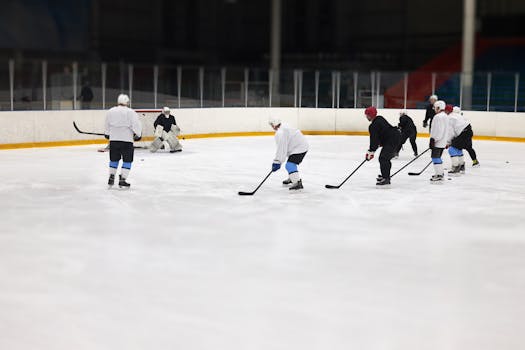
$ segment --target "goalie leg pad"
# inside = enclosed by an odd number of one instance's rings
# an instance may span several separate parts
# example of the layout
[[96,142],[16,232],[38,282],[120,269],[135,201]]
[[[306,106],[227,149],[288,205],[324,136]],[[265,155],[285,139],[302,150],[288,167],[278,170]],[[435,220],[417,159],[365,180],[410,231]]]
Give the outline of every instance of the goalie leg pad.
[[167,136],[166,140],[170,148],[170,151],[175,151],[182,150],[182,146],[177,138],[173,132],[169,132]]
[[161,147],[163,142],[162,141],[158,136],[157,139],[156,137],[152,143],[151,142],[150,148],[150,152],[154,153],[155,152]]
[[159,138],[162,137],[164,130],[162,125],[157,125],[157,127],[155,129],[154,135]]

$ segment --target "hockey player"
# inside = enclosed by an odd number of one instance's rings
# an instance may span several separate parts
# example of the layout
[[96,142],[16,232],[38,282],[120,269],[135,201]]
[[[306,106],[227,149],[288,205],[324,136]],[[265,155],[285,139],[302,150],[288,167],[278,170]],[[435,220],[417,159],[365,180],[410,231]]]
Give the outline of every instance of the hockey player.
[[423,126],[425,129],[428,125],[430,131],[432,121],[435,114],[434,105],[435,103],[438,99],[437,95],[431,95],[429,98],[429,103],[426,108],[426,112],[425,117],[423,122]]
[[447,105],[448,119],[448,140],[447,144],[450,145],[448,151],[451,158],[452,167],[448,174],[456,174],[465,172],[465,164],[462,149],[471,149],[474,153],[474,159],[476,159],[474,150],[472,148],[472,140],[473,132],[470,123],[464,119],[460,112],[459,107],[452,107],[451,105]]
[[[472,146],[472,142],[470,140],[470,143],[467,143],[467,147],[465,148],[469,154],[471,158],[472,162],[472,167],[479,167],[480,163],[477,159],[477,155],[475,151]],[[458,118],[462,118],[464,119],[463,113],[460,108],[461,107],[455,106],[453,108],[453,112],[458,114]],[[470,124],[471,130],[472,128]]]
[[430,182],[442,182],[444,178],[444,172],[442,158],[441,159],[443,151],[447,145],[448,135],[448,123],[447,116],[445,112],[445,108],[446,106],[444,101],[439,100],[434,103],[434,109],[436,113],[432,120],[433,125],[430,131],[430,138],[429,147],[431,150],[431,156],[435,172],[435,175],[431,176]]
[[370,143],[368,150],[365,155],[365,159],[369,161],[374,158],[374,154],[377,149],[382,146],[382,148],[379,159],[381,175],[378,176],[376,185],[381,186],[390,185],[390,179],[391,161],[400,142],[401,137],[398,129],[390,124],[381,116],[377,116],[377,109],[373,106],[372,106],[365,109],[365,116],[371,124],[369,125]]
[[114,185],[115,177],[121,159],[123,161],[119,178],[119,188],[129,188],[130,184],[126,182],[128,176],[132,165],[134,153],[133,142],[141,139],[142,129],[142,125],[139,120],[137,113],[129,107],[129,97],[124,94],[120,94],[117,100],[118,105],[110,109],[107,113],[105,121],[105,135],[110,141],[110,148],[109,177],[108,184],[110,187]]
[[302,180],[298,171],[298,166],[304,158],[309,148],[308,142],[300,130],[294,128],[282,123],[280,119],[271,117],[268,122],[275,132],[275,140],[277,148],[275,158],[272,164],[272,171],[274,172],[280,169],[282,163],[286,161],[285,167],[289,175],[287,179],[283,181],[283,185],[291,185],[290,190],[298,190],[303,189]]
[[416,145],[417,130],[415,125],[413,121],[407,114],[407,110],[403,110],[399,112],[399,116],[400,114],[398,127],[401,132],[401,140],[399,146],[397,147],[395,156],[397,157],[403,145],[408,138],[410,140],[411,146],[414,153],[414,157],[418,155],[417,144]]
[[178,152],[182,151],[182,146],[179,141],[177,137],[180,133],[180,128],[177,126],[176,121],[174,116],[170,114],[170,110],[169,107],[164,107],[162,112],[157,118],[154,123],[155,134],[155,138],[150,146],[150,152],[156,152],[160,148],[161,148],[165,142],[169,146],[170,153]]

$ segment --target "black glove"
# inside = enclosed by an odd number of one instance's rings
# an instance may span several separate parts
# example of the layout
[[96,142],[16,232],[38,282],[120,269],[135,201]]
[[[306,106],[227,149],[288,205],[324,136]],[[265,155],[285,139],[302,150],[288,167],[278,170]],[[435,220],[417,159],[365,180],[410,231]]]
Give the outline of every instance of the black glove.
[[434,138],[430,138],[429,144],[429,148],[433,149],[435,146],[435,142]]
[[139,136],[135,134],[133,136],[133,140],[136,141],[140,141],[141,140],[141,136]]
[[423,121],[423,127],[426,128],[428,126],[427,121]]
[[109,140],[110,136],[105,134],[104,136],[107,140],[108,138]]

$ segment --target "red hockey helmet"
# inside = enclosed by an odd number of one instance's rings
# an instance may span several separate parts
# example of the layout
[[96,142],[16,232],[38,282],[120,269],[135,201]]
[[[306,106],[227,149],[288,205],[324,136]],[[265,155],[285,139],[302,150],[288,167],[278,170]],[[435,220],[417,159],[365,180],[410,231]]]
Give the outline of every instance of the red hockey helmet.
[[451,104],[447,104],[445,107],[445,113],[448,114],[452,113],[453,111],[453,106]]
[[365,109],[365,115],[372,118],[372,119],[376,117],[377,115],[377,111],[376,107],[372,106],[371,106]]

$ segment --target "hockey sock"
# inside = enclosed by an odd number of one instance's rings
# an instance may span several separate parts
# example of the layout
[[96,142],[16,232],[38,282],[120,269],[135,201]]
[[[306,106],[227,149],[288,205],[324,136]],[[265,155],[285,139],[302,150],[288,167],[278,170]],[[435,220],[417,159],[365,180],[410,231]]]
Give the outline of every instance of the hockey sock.
[[297,171],[289,174],[290,180],[291,180],[293,184],[295,184],[300,180],[300,176],[298,172]]
[[451,163],[453,168],[458,167],[460,162],[459,163],[459,158],[461,157],[456,156],[452,156],[451,159]]
[[124,162],[122,166],[121,172],[121,176],[125,179],[128,177],[131,167],[131,162]]
[[285,166],[286,169],[289,174],[293,173],[298,171],[296,163],[288,162],[287,162]]
[[435,173],[436,175],[440,175],[442,176],[444,175],[443,164],[441,163],[438,164],[434,163],[434,167]]
[[109,166],[109,172],[110,176],[111,174],[115,175],[116,174],[119,162],[117,161],[110,161]]
[[461,156],[457,157],[458,159],[458,165],[460,166],[465,164],[464,157],[462,154]]

